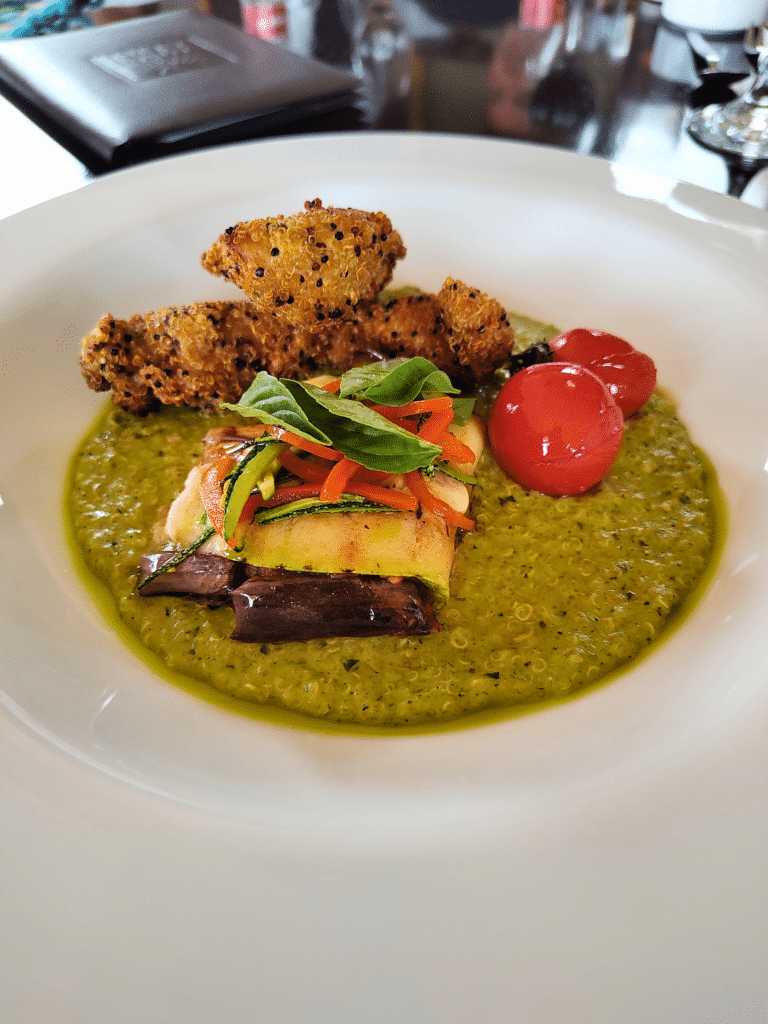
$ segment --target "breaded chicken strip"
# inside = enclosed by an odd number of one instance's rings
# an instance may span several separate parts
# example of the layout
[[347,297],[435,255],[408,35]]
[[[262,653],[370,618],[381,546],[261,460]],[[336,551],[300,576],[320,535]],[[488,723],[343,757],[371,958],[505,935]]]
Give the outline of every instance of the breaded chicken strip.
[[360,311],[356,327],[358,346],[390,356],[424,356],[458,382],[470,387],[489,375],[509,358],[514,344],[514,333],[509,323],[506,312],[499,302],[476,289],[448,277],[438,295],[424,293],[396,298],[382,305],[371,305]]
[[440,369],[459,368],[449,344],[437,295],[426,293],[402,295],[382,303],[371,304],[360,308],[353,326],[360,344],[371,354],[386,357],[421,356],[431,359]]
[[242,289],[260,313],[292,326],[316,326],[325,322],[352,318],[359,303],[374,302],[380,291],[391,279],[393,266],[406,252],[400,236],[384,213],[369,213],[352,209],[323,208],[320,199],[305,202],[305,211],[294,215],[239,223],[227,229],[201,258],[202,266],[213,274],[226,278]]
[[424,355],[461,385],[471,388],[510,357],[514,338],[504,310],[497,301],[449,277],[438,295],[418,294],[361,307],[355,320],[331,323],[324,329],[292,328],[261,314],[248,302],[209,302],[135,315],[127,322],[105,315],[83,343],[80,365],[88,386],[97,391],[113,390],[114,403],[129,410],[142,413],[155,402],[214,409],[221,401],[237,401],[259,371],[265,370],[275,376],[302,378],[325,368],[342,373],[363,357]]
[[83,342],[80,365],[88,386],[97,392],[112,389],[114,403],[133,412],[145,412],[157,399],[164,404],[214,408],[222,401],[237,401],[261,369],[276,376],[303,377],[323,366],[335,366],[338,358],[340,371],[353,365],[354,345],[351,327],[334,325],[331,332],[310,333],[304,329],[292,329],[262,317],[249,302],[208,302],[136,315],[125,321],[105,315]]

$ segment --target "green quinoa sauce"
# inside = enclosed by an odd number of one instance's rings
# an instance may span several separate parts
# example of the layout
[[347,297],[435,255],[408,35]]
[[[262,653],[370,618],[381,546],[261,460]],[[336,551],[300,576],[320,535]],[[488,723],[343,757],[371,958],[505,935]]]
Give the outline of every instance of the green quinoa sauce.
[[[573,498],[552,498],[525,490],[504,476],[486,451],[471,507],[479,528],[458,546],[450,603],[438,613],[445,630],[430,637],[347,639],[264,645],[240,644],[229,639],[235,617],[229,608],[210,609],[175,597],[140,597],[135,590],[140,555],[155,550],[151,532],[161,506],[168,504],[180,490],[192,461],[201,455],[201,437],[212,424],[211,417],[194,410],[166,408],[141,418],[108,405],[73,459],[67,505],[71,536],[93,585],[153,665],[164,664],[167,675],[185,677],[199,693],[209,688],[261,707],[272,718],[280,708],[321,721],[380,727],[424,726],[449,722],[474,711],[523,709],[582,691],[648,649],[701,582],[717,542],[716,487],[713,475],[677,417],[672,401],[659,392],[628,423],[617,464],[596,492]],[[294,724],[311,722],[294,714]]]

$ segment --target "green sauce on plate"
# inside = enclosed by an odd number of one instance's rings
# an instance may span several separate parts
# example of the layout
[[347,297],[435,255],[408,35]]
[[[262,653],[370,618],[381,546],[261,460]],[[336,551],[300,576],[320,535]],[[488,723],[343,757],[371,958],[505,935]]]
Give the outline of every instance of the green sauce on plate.
[[471,506],[479,528],[459,544],[449,602],[438,611],[444,630],[430,637],[347,639],[264,645],[240,644],[229,639],[235,618],[229,608],[211,609],[173,597],[140,597],[135,589],[141,555],[158,549],[151,532],[161,506],[169,504],[182,487],[190,465],[201,453],[201,437],[212,424],[211,417],[194,410],[165,408],[141,418],[108,405],[72,460],[66,511],[76,556],[95,595],[132,646],[165,675],[232,708],[294,724],[404,728],[467,723],[534,708],[577,693],[606,679],[653,647],[702,588],[718,544],[722,518],[713,470],[691,441],[669,398],[657,391],[640,414],[627,421],[620,457],[598,491],[574,498],[552,498],[525,490],[504,476],[486,451]]

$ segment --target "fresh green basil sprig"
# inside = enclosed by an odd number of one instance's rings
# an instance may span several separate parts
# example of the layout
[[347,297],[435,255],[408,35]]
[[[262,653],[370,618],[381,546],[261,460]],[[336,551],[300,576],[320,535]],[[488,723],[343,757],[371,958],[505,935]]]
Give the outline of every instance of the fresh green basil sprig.
[[403,357],[382,361],[351,369],[342,375],[339,396],[343,398],[353,397],[370,401],[378,404],[398,407],[409,403],[421,396],[430,397],[446,394],[459,394],[446,374],[436,368],[432,362],[423,357]]
[[[333,394],[308,383],[276,378],[262,370],[236,404],[223,403],[222,407],[269,425],[277,426],[321,445],[334,448],[369,469],[394,474],[432,466],[441,453],[440,447],[423,440],[393,423],[362,403],[362,399],[384,405],[401,406],[410,403],[420,396],[431,397],[442,394],[458,395],[448,376],[423,357],[388,360],[351,370],[342,376],[339,394]],[[466,400],[454,398],[454,409],[459,402],[461,421],[468,419]]]

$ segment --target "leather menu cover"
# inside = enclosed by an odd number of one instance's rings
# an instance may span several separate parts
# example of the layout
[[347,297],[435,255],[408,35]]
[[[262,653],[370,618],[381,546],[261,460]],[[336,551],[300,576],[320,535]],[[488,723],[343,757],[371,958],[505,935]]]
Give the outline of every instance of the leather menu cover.
[[146,150],[147,144],[174,151],[179,145],[217,143],[273,130],[274,126],[353,105],[354,76],[250,35],[224,21],[190,11],[180,11],[54,35],[0,42],[0,79],[29,104],[109,164],[123,151],[121,163],[133,146]]

